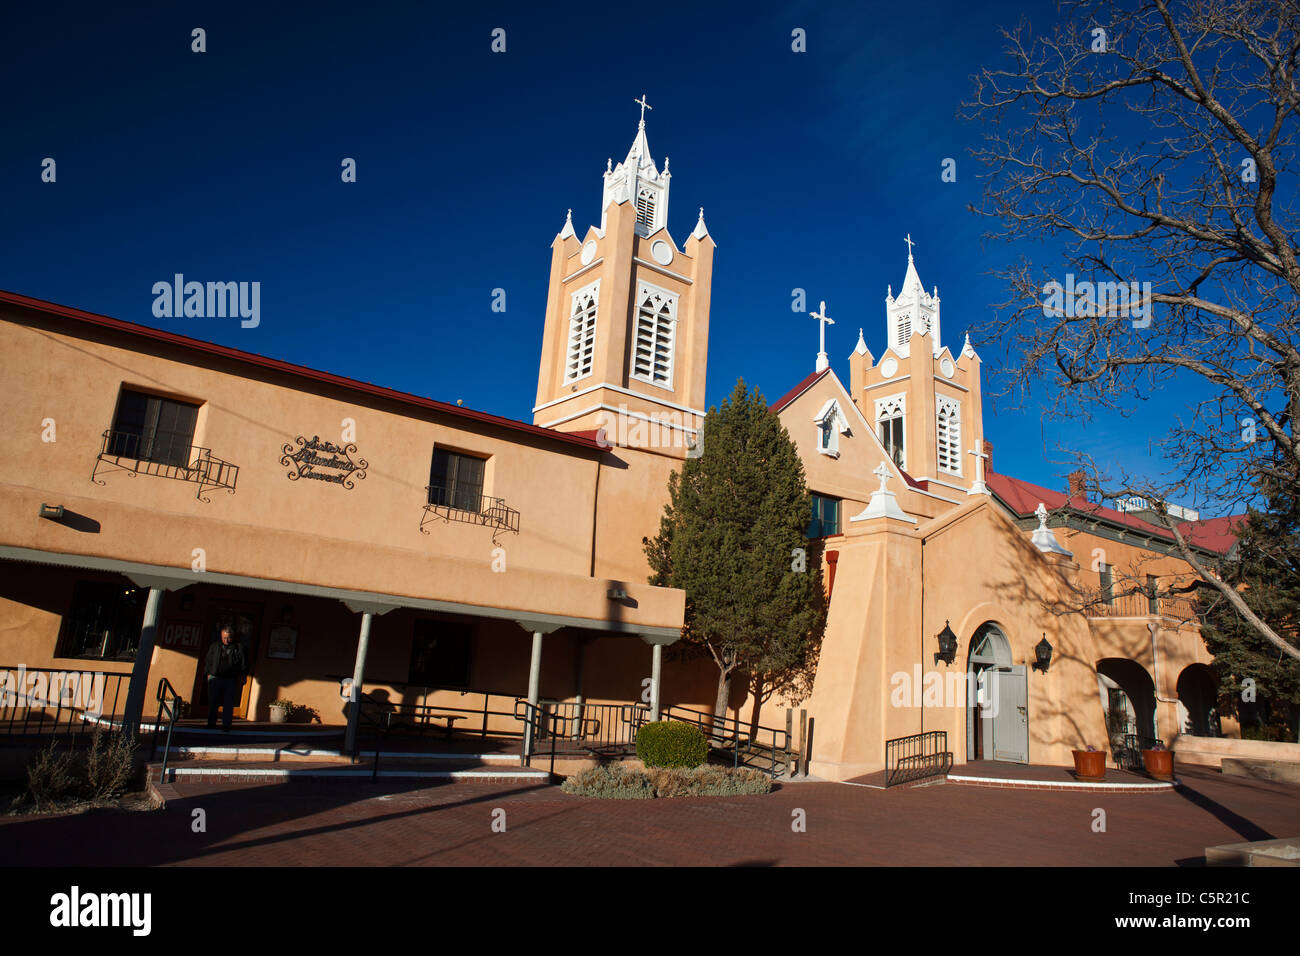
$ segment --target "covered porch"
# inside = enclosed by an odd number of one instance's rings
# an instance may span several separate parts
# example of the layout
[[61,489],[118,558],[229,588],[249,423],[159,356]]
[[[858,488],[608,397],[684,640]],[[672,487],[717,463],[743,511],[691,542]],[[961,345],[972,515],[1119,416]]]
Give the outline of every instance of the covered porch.
[[[596,747],[629,743],[639,723],[659,716],[663,647],[680,637],[681,592],[639,586],[632,597],[625,583],[550,574],[550,589],[538,587],[538,571],[521,572],[526,593],[552,596],[528,609],[510,606],[511,575],[499,575],[498,604],[487,606],[431,597],[362,591],[211,571],[191,571],[104,558],[3,548],[0,560],[16,572],[8,598],[27,593],[54,620],[44,635],[42,655],[24,654],[46,671],[107,672],[115,689],[97,708],[46,700],[34,703],[82,730],[97,724],[145,728],[158,719],[160,687],[183,700],[174,732],[180,744],[202,746],[208,713],[203,658],[224,625],[245,645],[250,670],[229,736],[231,743],[281,742],[289,750],[304,738],[354,758],[373,751],[511,753],[525,762],[539,741],[555,736]],[[116,659],[92,660],[70,653],[67,633],[77,589],[85,580],[119,588],[140,606],[138,635]],[[6,700],[0,729],[15,734],[19,703],[27,706],[18,723],[33,729],[30,700]],[[270,724],[271,703],[286,699],[295,705],[288,723]],[[602,617],[573,613],[602,607]]]

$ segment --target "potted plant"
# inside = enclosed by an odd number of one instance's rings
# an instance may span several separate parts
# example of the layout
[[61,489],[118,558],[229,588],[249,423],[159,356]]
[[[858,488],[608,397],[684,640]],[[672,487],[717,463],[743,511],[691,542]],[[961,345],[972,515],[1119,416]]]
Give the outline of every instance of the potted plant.
[[1072,750],[1077,779],[1088,781],[1099,781],[1105,779],[1105,753],[1090,745],[1084,750]]
[[280,698],[270,703],[270,719],[272,723],[285,723],[294,709],[294,705],[292,701],[284,698]]
[[1153,748],[1142,750],[1143,763],[1147,774],[1156,779],[1169,781],[1173,779],[1173,753],[1161,743],[1157,742]]

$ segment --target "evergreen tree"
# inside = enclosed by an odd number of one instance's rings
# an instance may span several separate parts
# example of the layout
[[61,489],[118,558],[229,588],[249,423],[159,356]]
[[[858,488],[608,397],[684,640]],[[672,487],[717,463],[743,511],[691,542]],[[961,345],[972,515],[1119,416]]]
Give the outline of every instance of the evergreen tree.
[[730,398],[708,412],[703,426],[701,455],[686,460],[669,478],[669,497],[656,538],[642,540],[652,570],[651,583],[686,591],[684,639],[706,648],[719,670],[714,716],[725,716],[733,676],[739,671],[768,676],[774,684],[812,659],[826,618],[819,555],[804,536],[812,513],[802,465],[790,436],[756,388],[752,393],[741,379]]
[[[1293,646],[1300,646],[1300,482],[1265,476],[1258,485],[1265,508],[1261,512],[1251,509],[1236,531],[1238,542],[1222,569],[1224,580],[1238,588],[1249,608]],[[1272,723],[1291,740],[1297,739],[1297,707],[1300,703],[1300,664],[1265,639],[1223,600],[1209,606],[1202,634],[1220,676],[1220,710],[1242,718],[1243,681],[1252,679],[1259,702],[1268,701]]]

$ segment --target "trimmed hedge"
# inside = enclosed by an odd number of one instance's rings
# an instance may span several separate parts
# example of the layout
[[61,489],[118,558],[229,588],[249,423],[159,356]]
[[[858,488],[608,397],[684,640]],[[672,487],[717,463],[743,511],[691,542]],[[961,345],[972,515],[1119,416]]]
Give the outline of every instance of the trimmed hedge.
[[695,768],[650,768],[643,770],[630,769],[618,764],[608,764],[587,769],[567,778],[562,785],[563,792],[583,796],[610,799],[641,799],[692,796],[731,796],[771,793],[772,782],[766,775],[754,769],[707,766]]
[[708,743],[702,732],[693,725],[678,721],[660,721],[646,723],[639,729],[636,739],[636,754],[646,767],[682,768],[692,768],[700,766],[706,762],[708,755]]

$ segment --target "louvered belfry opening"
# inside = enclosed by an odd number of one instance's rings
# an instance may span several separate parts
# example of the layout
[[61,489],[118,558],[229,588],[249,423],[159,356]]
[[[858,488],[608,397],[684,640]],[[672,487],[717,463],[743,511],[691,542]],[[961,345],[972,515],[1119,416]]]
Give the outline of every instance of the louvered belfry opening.
[[676,296],[643,284],[638,300],[636,339],[632,373],[635,378],[667,388],[672,387],[676,308]]

